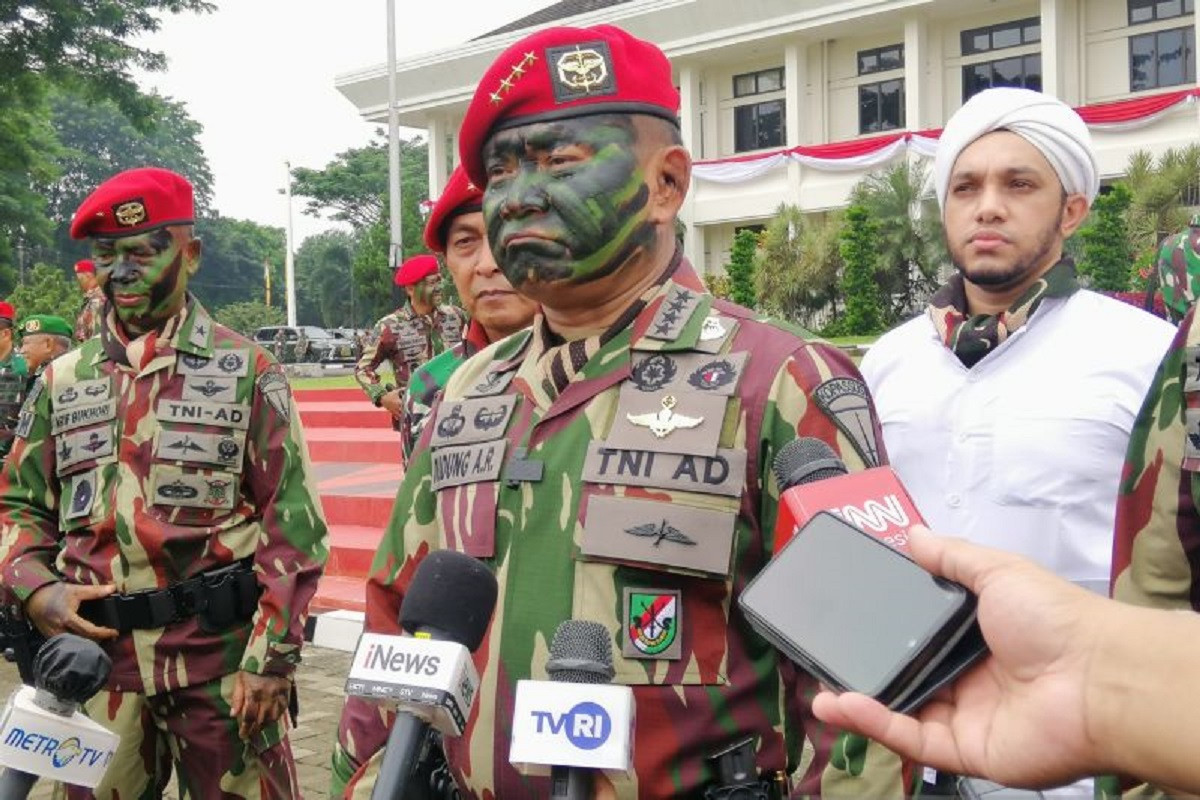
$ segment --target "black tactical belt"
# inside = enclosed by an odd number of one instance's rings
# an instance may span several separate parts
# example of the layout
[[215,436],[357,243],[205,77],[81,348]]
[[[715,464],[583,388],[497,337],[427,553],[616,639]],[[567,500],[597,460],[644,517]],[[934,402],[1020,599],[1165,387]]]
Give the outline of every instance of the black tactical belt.
[[127,594],[116,594],[103,598],[84,601],[80,604],[79,615],[93,624],[117,630],[123,634],[136,629],[156,629],[194,617],[200,617],[200,627],[207,632],[218,632],[252,617],[256,609],[259,589],[249,558],[228,566],[202,573],[165,589],[143,590]]

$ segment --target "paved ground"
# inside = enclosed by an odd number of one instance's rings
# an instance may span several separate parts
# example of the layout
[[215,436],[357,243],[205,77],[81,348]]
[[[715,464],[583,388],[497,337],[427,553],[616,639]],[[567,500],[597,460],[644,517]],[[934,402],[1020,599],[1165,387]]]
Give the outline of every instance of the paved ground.
[[[328,800],[330,754],[342,705],[345,679],[350,664],[351,654],[337,650],[306,646],[304,660],[296,675],[301,708],[300,725],[290,735],[305,800]],[[0,660],[0,699],[7,698],[17,684],[16,668]],[[31,796],[35,800],[47,800],[52,797],[51,786],[42,781]],[[164,796],[168,800],[178,800],[173,785]]]

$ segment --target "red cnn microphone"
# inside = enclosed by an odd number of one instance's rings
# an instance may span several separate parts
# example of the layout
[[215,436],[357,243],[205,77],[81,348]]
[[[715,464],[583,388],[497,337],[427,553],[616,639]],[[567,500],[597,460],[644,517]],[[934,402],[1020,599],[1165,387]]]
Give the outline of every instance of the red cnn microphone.
[[925,524],[917,508],[893,471],[885,465],[850,474],[845,464],[826,442],[812,437],[804,437],[788,442],[775,457],[773,469],[781,490],[781,499],[775,530],[775,552],[818,512],[830,512],[898,550],[907,553],[909,527],[918,524]]

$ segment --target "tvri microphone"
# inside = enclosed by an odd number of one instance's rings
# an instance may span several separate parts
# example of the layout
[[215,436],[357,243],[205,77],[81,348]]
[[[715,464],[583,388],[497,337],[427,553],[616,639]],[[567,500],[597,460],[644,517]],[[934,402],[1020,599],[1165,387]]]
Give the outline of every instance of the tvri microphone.
[[102,688],[111,670],[111,661],[97,643],[65,632],[52,637],[39,649],[33,664],[34,686],[23,685],[12,694],[0,715],[0,764],[4,769],[0,776],[0,798],[7,800],[26,797],[39,778],[95,789],[104,776],[119,743],[118,736],[80,713],[78,707]]
[[398,800],[403,797],[423,754],[430,746],[430,728],[446,736],[460,736],[464,730],[479,686],[479,677],[470,654],[478,648],[488,630],[497,598],[497,584],[494,575],[482,562],[460,553],[443,550],[430,553],[418,566],[401,605],[400,623],[407,636],[363,633],[357,647],[344,690],[350,695],[395,704],[398,712],[389,736],[371,800]]
[[903,552],[907,552],[908,532],[911,527],[924,522],[913,501],[891,468],[883,466],[850,473],[845,464],[825,441],[811,437],[802,437],[787,443],[777,454],[773,466],[781,494],[774,538],[776,552],[818,512],[827,511]]
[[560,624],[553,638],[547,667],[548,681],[522,680],[517,684],[509,761],[526,774],[538,774],[550,767],[551,800],[589,800],[593,796],[594,770],[627,771],[631,768],[634,714],[632,687],[610,685],[613,675],[611,634],[602,624],[571,619]]

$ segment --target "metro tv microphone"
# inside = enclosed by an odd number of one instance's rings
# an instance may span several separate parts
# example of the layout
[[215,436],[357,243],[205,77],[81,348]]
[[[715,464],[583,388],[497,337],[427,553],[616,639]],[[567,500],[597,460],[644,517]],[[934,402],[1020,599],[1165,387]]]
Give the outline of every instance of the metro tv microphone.
[[24,685],[15,691],[0,714],[0,764],[4,769],[0,776],[0,799],[9,800],[26,797],[39,777],[90,788],[98,785],[115,753],[120,738],[82,714],[77,708],[103,687],[111,670],[111,661],[96,642],[71,634],[53,636],[39,650],[33,661],[34,686]]
[[914,503],[891,468],[883,466],[849,474],[845,464],[826,442],[808,436],[788,442],[777,454],[773,467],[782,494],[775,530],[775,551],[779,549],[818,512],[828,511],[899,550],[907,552],[908,531],[911,526],[925,523]]
[[551,800],[589,800],[593,796],[594,770],[626,770],[630,769],[634,714],[632,688],[610,685],[613,675],[611,634],[602,624],[571,619],[560,624],[553,638],[547,670],[550,681],[520,680],[517,685],[509,762],[529,773],[529,766],[551,767]]
[[360,639],[346,685],[346,694],[397,703],[398,712],[388,739],[372,800],[401,800],[429,741],[430,727],[450,737],[462,734],[480,681],[470,655],[479,646],[489,626],[497,598],[497,584],[493,573],[478,560],[457,552],[442,550],[429,553],[417,568],[401,605],[400,622],[409,637],[364,633]]

